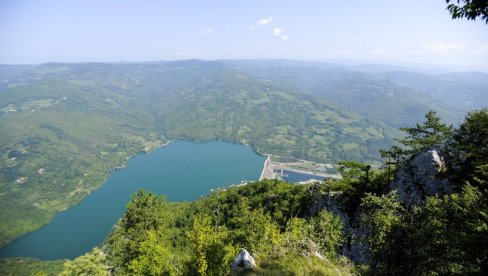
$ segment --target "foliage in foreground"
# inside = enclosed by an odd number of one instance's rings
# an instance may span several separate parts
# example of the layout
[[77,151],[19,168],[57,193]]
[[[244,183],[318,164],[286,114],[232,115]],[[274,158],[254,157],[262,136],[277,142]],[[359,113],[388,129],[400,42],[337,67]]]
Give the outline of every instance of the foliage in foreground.
[[[115,227],[104,248],[107,255],[107,263],[113,268],[116,275],[225,275],[229,273],[230,264],[240,248],[244,247],[254,255],[258,266],[247,275],[321,275],[362,273],[376,275],[419,275],[486,274],[488,270],[488,159],[488,108],[470,113],[458,129],[445,126],[433,111],[426,114],[426,122],[403,130],[409,135],[401,141],[405,146],[384,153],[401,156],[396,163],[387,163],[387,169],[373,170],[370,166],[355,162],[342,162],[343,179],[305,185],[298,185],[268,180],[216,191],[192,203],[167,203],[164,198],[142,191],[134,195],[125,215]],[[452,194],[430,196],[418,205],[408,205],[399,199],[394,190],[386,193],[391,174],[415,155],[433,147],[446,152],[446,167],[438,177],[449,178],[458,190]],[[362,246],[367,254],[367,265],[353,264],[343,255],[354,257],[350,250],[351,246]],[[98,262],[100,268],[107,264]]]
[[446,0],[446,3],[448,3],[447,10],[450,12],[453,19],[465,18],[469,20],[475,20],[481,17],[481,19],[485,21],[486,24],[488,24],[488,2],[484,0],[456,0],[458,1],[450,0]]
[[[192,203],[166,203],[164,198],[142,191],[134,195],[125,215],[115,228],[106,245],[109,264],[113,267],[116,274],[152,275],[226,275],[230,270],[231,263],[241,248],[246,248],[254,255],[261,270],[272,265],[273,270],[292,273],[304,269],[302,260],[306,259],[312,265],[310,272],[315,267],[320,270],[337,266],[344,271],[351,269],[337,264],[336,257],[342,238],[342,220],[325,210],[312,216],[307,215],[310,203],[307,197],[307,185],[299,186],[277,181],[262,181],[214,192],[208,196]],[[286,268],[277,268],[275,264],[278,259],[289,260]],[[324,255],[326,259],[309,260],[304,255]]]
[[98,248],[94,248],[92,251],[71,261],[71,260],[64,262],[64,270],[58,275],[63,276],[79,275],[88,276],[90,275],[95,276],[102,276],[107,274],[109,268],[106,264],[106,257],[104,253]]
[[[453,194],[429,196],[421,204],[412,206],[397,200],[395,194],[384,195],[368,193],[362,200],[360,225],[367,234],[363,237],[369,246],[370,260],[370,271],[375,274],[441,275],[456,274],[488,274],[488,147],[488,108],[469,113],[459,129],[453,130],[441,123],[435,113],[429,112],[426,117],[426,122],[413,128],[404,128],[409,135],[403,142],[407,147],[403,150],[394,152],[404,155],[403,162],[420,152],[434,147],[446,153],[446,164],[437,177],[449,179],[457,189]],[[402,163],[397,163],[393,169],[400,167]]]

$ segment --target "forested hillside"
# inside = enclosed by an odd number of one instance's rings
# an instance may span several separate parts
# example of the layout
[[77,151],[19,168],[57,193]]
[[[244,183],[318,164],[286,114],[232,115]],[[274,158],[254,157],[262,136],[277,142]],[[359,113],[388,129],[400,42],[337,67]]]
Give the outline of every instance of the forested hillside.
[[[488,216],[487,186],[488,172],[488,109],[471,112],[459,128],[448,127],[433,111],[427,114],[424,121],[413,127],[402,128],[406,135],[400,141],[403,146],[383,151],[384,156],[390,161],[385,169],[372,169],[369,165],[356,162],[342,162],[343,179],[303,185],[296,185],[272,180],[250,183],[246,185],[218,190],[192,203],[167,203],[164,197],[141,191],[134,195],[124,216],[115,227],[103,247],[65,264],[64,276],[73,273],[105,273],[110,267],[115,275],[226,275],[231,271],[230,265],[241,248],[247,249],[256,261],[256,267],[243,271],[252,275],[333,275],[337,274],[396,275],[427,275],[440,274],[485,275],[488,270]],[[416,173],[414,164],[427,155],[432,155],[417,172],[423,175],[413,186],[403,187],[397,183],[414,179]],[[418,187],[425,188],[419,195],[411,191]],[[402,180],[405,169],[412,174]]]
[[326,63],[301,62],[285,60],[263,62],[247,61],[226,61],[230,64],[241,70],[273,80],[299,87],[304,91],[340,105],[347,109],[365,116],[375,121],[381,121],[392,127],[397,128],[406,124],[413,124],[421,119],[428,110],[435,109],[448,121],[454,123],[460,123],[467,112],[488,106],[487,85],[488,74],[480,72],[471,72],[440,74],[432,74],[422,73],[415,69],[382,65],[363,65],[351,66]]
[[332,104],[305,96],[297,89],[246,75],[215,62],[187,61],[155,64],[46,64],[23,73],[6,83],[0,93],[0,138],[1,148],[0,171],[1,209],[0,240],[2,244],[23,233],[34,230],[47,222],[53,214],[78,202],[90,192],[100,186],[114,167],[123,166],[127,158],[146,148],[162,144],[165,140],[180,137],[202,140],[221,139],[235,142],[252,144],[255,150],[266,153],[331,162],[343,159],[378,160],[376,149],[391,142],[392,131],[380,123],[373,123],[356,114],[342,110]]
[[[47,64],[36,66],[2,66],[0,72],[1,85],[0,94],[0,204],[1,212],[0,239],[1,244],[46,224],[54,213],[72,206],[102,184],[113,168],[125,165],[126,159],[143,150],[148,150],[169,140],[184,137],[188,139],[205,140],[219,139],[239,143],[250,144],[258,152],[324,162],[336,163],[342,160],[357,160],[379,166],[381,161],[379,149],[389,147],[399,134],[392,126],[414,122],[430,108],[411,97],[412,88],[405,88],[365,73],[356,72],[333,65],[308,63],[304,66],[292,61],[211,61],[188,60],[171,62],[106,64],[100,63],[65,64]],[[274,76],[269,74],[269,64],[283,68]],[[477,98],[486,86],[476,86],[472,91]],[[422,100],[431,96],[416,92]],[[391,104],[401,98],[399,107]]]

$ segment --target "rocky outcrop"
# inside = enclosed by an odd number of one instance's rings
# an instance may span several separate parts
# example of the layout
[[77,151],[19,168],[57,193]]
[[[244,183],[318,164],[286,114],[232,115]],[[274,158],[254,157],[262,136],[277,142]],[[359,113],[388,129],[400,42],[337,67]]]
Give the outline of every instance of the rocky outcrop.
[[231,265],[231,270],[234,272],[239,272],[243,270],[253,269],[256,265],[254,258],[250,255],[246,249],[242,248],[240,252],[236,257],[234,260]]
[[[450,194],[454,192],[454,186],[448,178],[442,175],[448,166],[445,161],[443,152],[436,148],[432,148],[431,150],[414,155],[408,162],[397,171],[395,180],[389,184],[388,191],[396,190],[399,198],[402,201],[408,206],[412,206],[416,204],[422,204],[427,196]],[[308,211],[311,216],[318,214],[321,210],[326,209],[342,219],[344,236],[348,238],[342,249],[342,255],[346,256],[356,263],[360,263],[369,264],[370,260],[369,246],[360,239],[368,234],[360,227],[359,220],[361,209],[357,210],[351,217],[345,211],[340,199],[340,193],[333,193],[327,194],[319,194],[315,197],[313,202]],[[313,255],[314,250],[310,250],[307,256]]]
[[407,207],[413,204],[420,204],[425,200],[426,196],[450,194],[450,193],[454,192],[454,188],[449,179],[440,176],[440,173],[446,169],[446,164],[444,160],[444,156],[441,150],[434,148],[426,152],[422,152],[415,155],[402,167],[398,170],[394,181],[389,186],[389,191],[396,190],[400,200],[406,203]]
[[[343,232],[346,237],[348,237],[345,245],[342,249],[342,255],[346,256],[357,263],[369,263],[368,254],[368,248],[366,244],[357,241],[354,237],[364,235],[358,227],[357,223],[359,219],[359,214],[357,213],[353,218],[349,217],[339,199],[340,194],[336,193],[332,193],[329,195],[322,195],[315,198],[312,205],[309,210],[310,215],[313,216],[317,215],[321,210],[325,209],[337,216],[339,216],[343,223]],[[311,250],[309,254],[321,258],[314,254],[314,250]]]

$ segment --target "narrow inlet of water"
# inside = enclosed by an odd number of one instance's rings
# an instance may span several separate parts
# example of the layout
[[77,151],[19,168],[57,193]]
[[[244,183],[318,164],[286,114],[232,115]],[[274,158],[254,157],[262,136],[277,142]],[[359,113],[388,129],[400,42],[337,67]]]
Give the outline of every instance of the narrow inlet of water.
[[129,160],[126,168],[114,172],[100,188],[92,193],[79,204],[55,215],[51,222],[35,232],[22,236],[0,249],[0,257],[31,257],[47,260],[68,258],[73,259],[89,251],[94,247],[100,245],[109,234],[113,226],[123,214],[132,194],[142,188],[149,191],[166,196],[168,201],[191,201],[207,193],[213,188],[228,186],[245,180],[252,181],[258,180],[266,157],[257,154],[248,146],[219,142],[196,143],[184,141],[176,141],[155,150],[149,154],[140,154]]

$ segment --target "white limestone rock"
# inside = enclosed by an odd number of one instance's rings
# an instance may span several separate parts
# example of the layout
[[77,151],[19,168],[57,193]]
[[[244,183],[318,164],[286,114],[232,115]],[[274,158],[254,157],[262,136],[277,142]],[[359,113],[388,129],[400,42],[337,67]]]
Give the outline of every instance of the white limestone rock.
[[426,152],[422,152],[415,155],[412,158],[407,164],[398,170],[395,180],[391,183],[390,182],[389,190],[396,190],[400,200],[404,201],[409,206],[412,204],[418,204],[423,202],[426,196],[451,194],[455,189],[448,179],[438,175],[447,168],[441,151],[435,148],[434,148]]
[[236,272],[237,271],[244,269],[251,269],[257,266],[254,259],[249,253],[246,249],[242,248],[240,252],[236,257],[232,263],[231,266],[232,271]]

